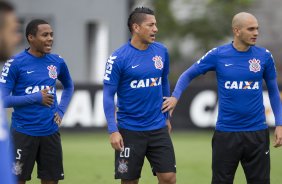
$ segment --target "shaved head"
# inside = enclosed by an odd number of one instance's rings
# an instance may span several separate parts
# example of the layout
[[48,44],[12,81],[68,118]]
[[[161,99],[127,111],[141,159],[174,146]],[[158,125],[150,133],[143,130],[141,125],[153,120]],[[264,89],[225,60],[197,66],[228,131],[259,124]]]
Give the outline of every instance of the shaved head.
[[245,12],[241,12],[237,14],[233,17],[232,23],[232,27],[233,29],[236,28],[240,28],[244,26],[246,26],[246,23],[247,25],[249,21],[254,21],[254,19],[257,23],[257,20],[255,16],[249,13]]
[[251,46],[256,44],[256,42],[259,32],[259,27],[258,22],[255,16],[249,13],[245,12],[240,12],[233,17],[232,23],[232,27],[234,38],[234,45],[237,50],[245,51],[246,50]]

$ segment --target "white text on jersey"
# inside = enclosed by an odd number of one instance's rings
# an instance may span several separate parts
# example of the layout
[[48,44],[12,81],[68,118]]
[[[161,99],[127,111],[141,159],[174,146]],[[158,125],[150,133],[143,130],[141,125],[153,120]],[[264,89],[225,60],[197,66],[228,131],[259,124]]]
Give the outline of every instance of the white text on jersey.
[[2,83],[6,83],[6,81],[5,77],[9,76],[8,75],[9,69],[11,65],[11,64],[14,60],[15,59],[11,59],[9,60],[4,64],[2,72],[0,79],[1,84]]
[[54,87],[49,86],[45,85],[40,85],[42,86],[30,86],[25,89],[25,93],[27,94],[31,94],[36,93],[44,89],[48,88],[52,89],[47,92],[50,94],[54,94],[55,92],[55,91]]
[[199,65],[201,61],[210,53],[216,49],[217,48],[214,48],[212,49],[205,54],[201,59],[196,62],[198,63]]
[[105,74],[104,75],[104,80],[105,80],[109,81],[110,79],[109,74],[111,74],[113,65],[114,63],[114,59],[118,58],[116,57],[118,56],[110,56],[107,61],[106,66]]
[[150,78],[146,79],[136,80],[131,81],[130,86],[132,88],[142,88],[149,87],[160,86],[162,83],[162,78],[160,77],[158,78]]
[[228,89],[249,89],[254,90],[259,89],[259,83],[258,81],[252,82],[254,81],[226,81],[225,84],[225,88]]

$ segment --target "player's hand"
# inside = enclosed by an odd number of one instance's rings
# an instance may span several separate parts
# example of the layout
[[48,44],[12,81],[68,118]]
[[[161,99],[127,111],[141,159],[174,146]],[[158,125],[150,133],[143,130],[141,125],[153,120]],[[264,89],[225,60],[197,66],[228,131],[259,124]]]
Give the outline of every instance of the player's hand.
[[56,112],[54,115],[54,120],[57,125],[60,126],[62,122],[62,120],[58,113]]
[[167,124],[169,135],[172,131],[172,127],[169,119],[166,120],[166,126]]
[[282,146],[282,126],[276,126],[274,134],[274,147],[276,148]]
[[46,88],[46,89],[41,90],[42,98],[42,104],[49,107],[53,104],[54,100],[54,99],[53,95],[52,95],[47,92],[51,89],[50,88]]
[[122,151],[124,150],[124,146],[123,139],[120,133],[118,132],[114,132],[112,133],[111,133],[110,137],[110,141],[112,148],[113,148],[118,151]]
[[178,101],[175,97],[171,96],[173,97],[163,97],[164,101],[162,107],[162,113],[168,112],[169,110],[169,115],[172,116],[172,114],[176,105]]

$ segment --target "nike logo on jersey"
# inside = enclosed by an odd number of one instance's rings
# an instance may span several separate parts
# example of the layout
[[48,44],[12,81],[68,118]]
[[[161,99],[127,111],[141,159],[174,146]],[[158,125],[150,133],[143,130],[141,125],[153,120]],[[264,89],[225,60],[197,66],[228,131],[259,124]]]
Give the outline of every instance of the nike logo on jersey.
[[27,71],[27,74],[30,74],[34,72],[35,71]]
[[140,65],[136,65],[132,66],[132,68],[133,69],[139,66]]
[[226,67],[234,65],[232,64],[225,64]]
[[269,152],[269,150],[265,152],[266,156]]

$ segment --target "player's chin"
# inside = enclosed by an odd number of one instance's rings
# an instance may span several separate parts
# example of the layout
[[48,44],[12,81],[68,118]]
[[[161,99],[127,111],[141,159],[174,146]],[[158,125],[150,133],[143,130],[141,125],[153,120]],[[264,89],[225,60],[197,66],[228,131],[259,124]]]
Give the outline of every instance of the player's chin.
[[256,44],[256,39],[252,39],[249,41],[249,45],[253,46],[254,45]]
[[256,42],[250,42],[249,45],[252,46],[256,45]]
[[51,47],[45,47],[44,49],[44,53],[48,54],[51,53],[52,49]]
[[155,42],[155,38],[152,38],[152,37],[146,41],[150,44],[154,42]]

